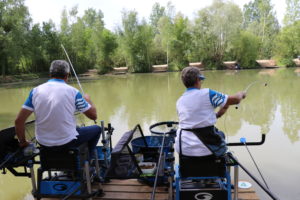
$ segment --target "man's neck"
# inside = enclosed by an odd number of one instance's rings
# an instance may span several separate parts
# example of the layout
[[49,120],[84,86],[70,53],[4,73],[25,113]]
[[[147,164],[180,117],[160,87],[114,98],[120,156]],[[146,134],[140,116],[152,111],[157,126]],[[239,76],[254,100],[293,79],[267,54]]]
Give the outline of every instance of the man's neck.
[[51,77],[51,79],[55,79],[62,80],[65,82],[67,82],[68,78],[67,77],[63,78],[57,77]]

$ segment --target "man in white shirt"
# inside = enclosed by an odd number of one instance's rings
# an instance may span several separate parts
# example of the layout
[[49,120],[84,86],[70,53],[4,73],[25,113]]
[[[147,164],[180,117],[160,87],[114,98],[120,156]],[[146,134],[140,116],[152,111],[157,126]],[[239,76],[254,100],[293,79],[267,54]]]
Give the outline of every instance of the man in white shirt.
[[50,70],[50,75],[51,79],[47,82],[38,86],[30,91],[30,93],[15,121],[16,133],[18,137],[20,147],[25,147],[29,144],[25,136],[25,123],[28,117],[34,112],[36,120],[35,121],[35,135],[37,140],[41,146],[50,147],[60,149],[79,146],[87,141],[89,150],[90,155],[92,155],[100,137],[101,129],[98,125],[79,128],[76,128],[76,122],[74,114],[77,111],[81,112],[89,118],[93,120],[97,120],[97,113],[95,107],[87,94],[83,96],[77,89],[67,84],[68,76],[70,72],[70,66],[65,60],[56,60],[51,63]]
[[[242,99],[245,98],[245,92],[239,92],[235,95],[229,96],[207,88],[201,88],[201,83],[205,78],[197,67],[187,67],[182,70],[181,77],[183,83],[187,89],[183,95],[177,100],[176,106],[179,119],[179,128],[177,134],[175,145],[176,151],[181,155],[195,157],[210,156],[214,153],[207,146],[211,144],[220,145],[223,139],[225,138],[224,133],[215,128],[215,124],[218,118],[224,114],[230,105],[239,104]],[[219,106],[220,109],[216,114],[214,110]]]

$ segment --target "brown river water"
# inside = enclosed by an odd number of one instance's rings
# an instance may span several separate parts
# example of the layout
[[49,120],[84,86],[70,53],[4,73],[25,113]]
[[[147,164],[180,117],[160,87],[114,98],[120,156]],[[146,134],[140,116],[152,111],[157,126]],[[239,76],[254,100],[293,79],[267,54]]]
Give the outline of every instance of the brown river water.
[[[295,200],[300,199],[299,183],[300,179],[300,83],[300,70],[296,68],[286,69],[250,70],[232,71],[205,71],[206,80],[204,81],[203,86],[228,94],[232,94],[246,89],[248,85],[256,81],[248,90],[247,97],[240,105],[238,110],[232,107],[217,123],[217,127],[226,133],[228,142],[239,142],[239,138],[246,137],[248,141],[259,141],[262,133],[266,133],[266,143],[260,146],[248,147],[251,152],[271,190],[282,200]],[[148,135],[150,125],[161,121],[177,121],[176,109],[175,107],[176,101],[185,90],[180,80],[180,72],[170,72],[172,73],[142,74],[132,74],[113,76],[101,76],[97,79],[81,82],[85,93],[89,94],[98,111],[99,120],[104,120],[106,124],[110,122],[115,129],[113,137],[114,145],[123,134],[139,123]],[[0,87],[1,100],[0,98],[0,129],[12,126],[17,113],[27,97],[31,88],[40,83],[38,80],[30,83]],[[31,186],[30,179],[21,177],[15,177],[9,173],[5,175],[0,174],[0,200],[27,200],[32,199],[30,194]],[[242,164],[260,180],[259,175],[245,147],[231,147],[230,149]],[[254,184],[255,189],[261,199],[270,199],[258,186]],[[77,123],[91,124],[95,123],[81,116]],[[240,170],[240,179],[247,180],[253,183],[249,177]],[[76,83],[71,84],[77,87]]]

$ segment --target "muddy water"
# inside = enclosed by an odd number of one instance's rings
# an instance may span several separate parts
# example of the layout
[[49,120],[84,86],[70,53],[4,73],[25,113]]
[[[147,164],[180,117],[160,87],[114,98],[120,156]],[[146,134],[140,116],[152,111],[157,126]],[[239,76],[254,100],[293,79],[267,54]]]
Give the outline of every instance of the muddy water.
[[[282,199],[298,199],[300,195],[298,188],[300,163],[300,102],[300,75],[296,69],[269,69],[264,70],[218,71],[204,71],[206,78],[202,86],[229,94],[233,94],[238,91],[243,90],[253,81],[257,81],[248,91],[248,96],[241,104],[238,110],[233,107],[218,121],[217,126],[227,133],[228,142],[238,142],[240,137],[246,137],[248,141],[259,141],[262,133],[267,135],[265,145],[249,148],[265,178],[271,190]],[[151,124],[161,121],[177,120],[175,105],[176,101],[185,90],[180,81],[180,73],[172,73],[148,74],[133,74],[117,76],[102,76],[96,80],[82,82],[82,87],[91,97],[97,108],[99,119],[112,123],[115,130],[113,137],[114,145],[124,132],[132,128],[139,123],[148,134],[148,128]],[[12,126],[17,113],[27,97],[29,92],[37,84],[36,82],[28,85],[1,87],[0,92],[1,96],[0,121],[0,129]],[[30,179],[15,177],[8,173],[0,176],[0,199],[7,200],[30,199]],[[238,158],[254,175],[259,176],[244,146],[230,148]],[[78,123],[92,124],[94,123],[80,116]],[[268,199],[260,189],[254,185],[261,199]],[[247,180],[251,179],[241,172],[241,177]]]

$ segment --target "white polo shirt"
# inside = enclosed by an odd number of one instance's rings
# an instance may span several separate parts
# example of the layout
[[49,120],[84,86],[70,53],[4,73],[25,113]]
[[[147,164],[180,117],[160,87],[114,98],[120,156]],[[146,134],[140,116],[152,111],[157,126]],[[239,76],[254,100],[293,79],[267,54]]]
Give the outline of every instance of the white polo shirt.
[[78,134],[76,130],[76,120],[74,115],[75,111],[84,112],[88,110],[91,106],[82,96],[80,92],[75,88],[66,84],[64,80],[58,79],[50,79],[48,82],[44,83],[31,90],[29,96],[22,107],[26,109],[34,112],[36,120],[35,121],[35,128],[36,138],[39,143],[45,146],[56,146],[65,144],[76,138]]
[[[201,128],[215,125],[217,120],[215,111],[215,108],[219,106],[222,107],[227,103],[228,96],[216,91],[206,88],[202,89],[192,88],[188,88],[184,94],[178,99],[176,104],[177,112],[179,119],[179,128],[177,132],[177,136],[175,140],[175,148],[178,153],[179,151],[179,134],[181,129],[188,129]],[[205,156],[213,154],[199,139],[195,134],[189,131],[182,131],[181,137],[182,149],[182,154],[188,156]]]

